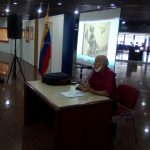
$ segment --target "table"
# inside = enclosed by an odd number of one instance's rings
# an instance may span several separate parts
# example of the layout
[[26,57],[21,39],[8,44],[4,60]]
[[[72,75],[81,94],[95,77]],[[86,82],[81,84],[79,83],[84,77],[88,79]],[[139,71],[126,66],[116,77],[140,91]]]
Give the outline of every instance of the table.
[[71,90],[75,90],[76,85],[51,86],[41,82],[42,81],[27,81],[24,85],[24,126],[28,126],[35,123],[43,118],[48,118],[52,126],[54,133],[54,137],[53,150],[101,150],[106,150],[110,149],[110,127],[112,107],[112,100],[107,97],[94,95],[89,93],[85,96],[72,98],[67,98],[60,93]]

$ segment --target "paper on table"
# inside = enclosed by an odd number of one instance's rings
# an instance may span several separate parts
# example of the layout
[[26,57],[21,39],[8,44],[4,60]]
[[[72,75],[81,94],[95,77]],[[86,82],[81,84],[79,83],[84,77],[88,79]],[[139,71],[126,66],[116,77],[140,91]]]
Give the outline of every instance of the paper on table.
[[61,92],[61,94],[67,97],[71,97],[70,98],[82,96],[88,95],[88,93],[86,92],[84,92],[76,90],[72,90],[72,91]]

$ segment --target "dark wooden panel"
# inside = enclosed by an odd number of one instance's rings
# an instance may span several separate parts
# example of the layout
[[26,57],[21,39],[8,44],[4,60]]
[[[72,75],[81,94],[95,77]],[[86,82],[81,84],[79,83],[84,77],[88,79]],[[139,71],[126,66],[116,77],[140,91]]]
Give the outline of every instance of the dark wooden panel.
[[[13,2],[14,1],[6,0],[1,0],[0,3],[0,16],[7,16],[7,13],[5,13],[5,10],[9,5],[10,11],[11,9],[10,13],[14,13],[22,15],[25,19],[27,18],[31,19],[36,18],[43,17],[45,16],[48,5],[50,6],[49,15],[54,15],[68,13],[73,13],[74,10],[78,8],[80,12],[82,12],[96,10],[98,5],[100,6],[100,9],[109,9],[111,8],[110,4],[115,4],[117,8],[118,7],[122,8],[121,18],[126,19],[134,20],[138,20],[142,21],[145,20],[149,20],[150,22],[150,14],[149,16],[150,5],[149,0],[124,0],[126,1],[120,0],[108,0],[102,1],[92,0],[69,0],[71,1],[65,0],[61,0],[62,4],[61,6],[60,6],[56,3],[61,1],[36,0],[37,1],[33,0],[28,1],[26,0],[22,0],[18,1],[18,5],[14,5]],[[37,14],[37,10],[41,5],[43,12],[39,15]],[[29,16],[29,17],[27,16],[28,14]]]

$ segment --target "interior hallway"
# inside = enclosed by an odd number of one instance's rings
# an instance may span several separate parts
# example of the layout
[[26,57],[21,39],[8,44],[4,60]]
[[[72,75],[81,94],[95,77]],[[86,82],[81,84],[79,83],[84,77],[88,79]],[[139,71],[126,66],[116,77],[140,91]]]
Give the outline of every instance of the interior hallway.
[[[122,118],[120,117],[115,118],[117,125],[117,132],[115,137],[113,141],[112,150],[149,150],[150,144],[150,65],[145,66],[145,64],[131,62],[129,63],[125,62],[117,61],[115,65],[116,78],[117,84],[123,83],[135,86],[140,90],[140,94],[135,111],[135,123],[137,138],[137,143],[136,145],[131,122],[124,122]],[[37,141],[32,138],[37,135],[36,133],[26,132],[29,134],[24,137],[32,141],[32,145],[35,145],[35,149],[30,145],[25,145],[21,143],[23,143],[23,134],[24,130],[23,127],[24,103],[23,99],[24,95],[24,89],[23,84],[24,82],[20,72],[20,70],[17,74],[17,80],[13,82],[11,77],[8,84],[6,81],[7,79],[7,75],[3,76],[4,80],[4,83],[0,83],[0,150],[21,150],[23,145],[23,150],[46,150],[51,147],[44,145],[49,143],[47,139],[46,135],[48,127],[41,124],[37,127],[33,127],[36,131],[42,128],[42,134],[38,135],[39,136]],[[22,67],[26,80],[36,80],[41,79],[38,73],[36,68],[33,67],[29,64],[22,61],[21,63]],[[0,52],[0,62],[7,63],[11,66],[11,61],[14,56]],[[41,144],[41,139],[45,139],[44,144]],[[78,79],[79,74],[76,75]]]

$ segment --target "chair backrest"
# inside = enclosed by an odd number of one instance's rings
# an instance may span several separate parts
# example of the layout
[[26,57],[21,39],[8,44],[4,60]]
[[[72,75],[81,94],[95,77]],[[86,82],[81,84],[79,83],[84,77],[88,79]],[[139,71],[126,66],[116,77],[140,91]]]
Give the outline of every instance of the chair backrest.
[[121,85],[118,85],[118,98],[119,96],[118,102],[124,106],[128,108],[133,109],[135,107],[139,94],[139,90],[136,88],[132,86],[123,84],[119,84]]

